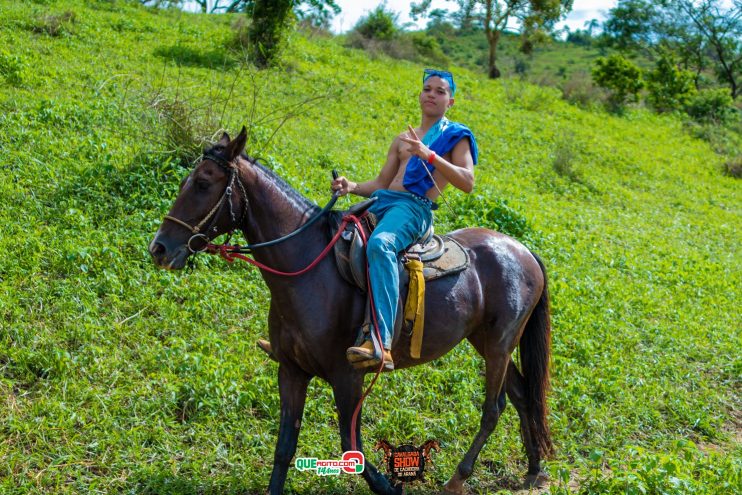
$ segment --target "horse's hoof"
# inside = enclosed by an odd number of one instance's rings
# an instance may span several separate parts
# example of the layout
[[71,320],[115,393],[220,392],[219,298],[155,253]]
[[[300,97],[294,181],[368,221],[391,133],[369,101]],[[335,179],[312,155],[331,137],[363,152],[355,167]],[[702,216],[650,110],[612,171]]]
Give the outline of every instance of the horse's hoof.
[[549,479],[548,475],[545,472],[541,471],[536,474],[528,474],[525,479],[524,484],[524,488],[528,489],[531,488],[542,488],[548,485]]
[[454,485],[449,482],[448,482],[443,486],[438,495],[465,495],[466,491],[463,484],[459,485]]

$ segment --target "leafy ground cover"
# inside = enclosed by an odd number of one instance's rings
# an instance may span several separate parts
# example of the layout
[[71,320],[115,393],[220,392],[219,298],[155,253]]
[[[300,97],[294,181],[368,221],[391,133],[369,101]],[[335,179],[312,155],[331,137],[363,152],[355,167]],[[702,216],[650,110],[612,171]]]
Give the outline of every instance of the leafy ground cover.
[[[280,66],[255,73],[234,41],[233,18],[146,9],[125,1],[0,1],[0,226],[0,493],[262,493],[269,477],[278,419],[276,366],[254,348],[254,339],[265,335],[267,292],[256,270],[202,258],[193,272],[171,273],[154,269],[145,249],[171,202],[197,140],[252,122],[249,148],[309,198],[324,204],[332,167],[352,177],[371,177],[383,159],[393,130],[416,122],[420,66],[387,59],[371,59],[328,38],[293,35]],[[554,334],[550,417],[558,451],[547,466],[553,478],[550,493],[738,493],[742,487],[742,448],[740,444],[740,183],[721,172],[725,158],[685,131],[680,121],[637,110],[620,117],[578,109],[563,102],[556,90],[509,81],[494,82],[461,68],[457,73],[460,91],[451,118],[468,123],[478,136],[481,152],[474,194],[450,193],[436,220],[440,232],[472,224],[496,228],[519,238],[544,259],[551,281]],[[443,358],[419,369],[384,375],[366,406],[363,430],[367,443],[384,437],[396,444],[438,438],[443,447],[424,483],[410,486],[409,493],[430,493],[450,476],[478,427],[483,393],[481,362],[467,343]],[[525,467],[515,411],[507,408],[468,485],[474,493],[516,492]],[[316,380],[311,386],[297,455],[335,458],[340,452],[330,388]],[[291,470],[287,486],[288,493],[368,493],[365,483],[355,478],[321,478]]]

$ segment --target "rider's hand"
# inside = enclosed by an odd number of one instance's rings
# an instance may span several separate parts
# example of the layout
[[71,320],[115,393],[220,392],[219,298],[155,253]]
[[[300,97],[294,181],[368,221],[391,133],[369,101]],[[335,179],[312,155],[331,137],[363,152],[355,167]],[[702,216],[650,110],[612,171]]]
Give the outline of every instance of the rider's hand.
[[402,136],[401,139],[411,146],[407,149],[410,153],[419,157],[424,161],[428,161],[433,153],[419,138],[414,129],[408,124],[408,132],[406,136]]
[[339,196],[343,196],[354,190],[357,186],[357,184],[348,180],[345,176],[340,176],[332,181],[331,186],[332,190],[337,192]]

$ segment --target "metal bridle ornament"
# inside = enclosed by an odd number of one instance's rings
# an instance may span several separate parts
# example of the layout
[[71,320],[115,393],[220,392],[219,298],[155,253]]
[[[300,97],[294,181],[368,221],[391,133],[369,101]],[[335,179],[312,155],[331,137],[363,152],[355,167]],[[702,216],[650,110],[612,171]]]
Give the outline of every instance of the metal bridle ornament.
[[[193,226],[177,218],[167,215],[163,216],[165,220],[169,220],[186,228],[193,233],[186,244],[189,251],[193,254],[205,251],[209,246],[211,239],[203,232],[209,232],[218,218],[218,214],[226,202],[229,206],[231,221],[238,225],[242,223],[246,214],[248,205],[248,200],[245,188],[242,182],[239,178],[236,165],[214,154],[207,153],[202,156],[202,161],[207,159],[212,161],[230,174],[230,178],[224,191],[220,198],[214,206],[199,223]],[[235,181],[240,188],[244,202],[240,219],[238,223],[233,210],[232,197]],[[192,247],[192,243],[194,239],[201,239],[205,241],[204,247],[197,250]],[[203,226],[213,217],[213,218],[206,229],[202,231]]]
[[[207,234],[215,223],[219,213],[225,202],[229,204],[230,216],[234,225],[241,225],[247,213],[248,199],[245,187],[238,175],[237,165],[207,151],[202,157],[202,161],[207,159],[212,161],[231,174],[223,194],[215,205],[197,225],[193,226],[177,218],[167,215],[163,216],[165,220],[169,220],[186,228],[193,233],[186,244],[191,253],[195,254],[207,251],[214,252],[220,249],[225,252],[243,254],[250,254],[253,249],[275,245],[296,236],[308,228],[333,207],[339,197],[336,191],[322,210],[296,230],[284,236],[273,240],[255,244],[249,244],[245,246],[219,246],[211,244],[211,239]],[[231,198],[235,181],[242,193],[243,203],[242,213],[239,221],[236,220],[232,206]],[[194,239],[202,239],[206,242],[203,248],[196,250],[190,245]],[[212,216],[213,219],[206,229],[202,231],[202,227]],[[333,177],[337,178],[337,172],[333,169]]]

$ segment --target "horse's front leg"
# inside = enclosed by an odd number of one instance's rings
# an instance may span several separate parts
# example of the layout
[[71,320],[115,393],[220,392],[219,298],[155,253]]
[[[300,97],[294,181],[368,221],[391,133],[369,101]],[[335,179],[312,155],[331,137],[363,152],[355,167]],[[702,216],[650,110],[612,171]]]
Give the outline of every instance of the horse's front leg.
[[297,444],[306,397],[307,388],[311,377],[300,369],[281,364],[278,375],[280,399],[280,421],[278,438],[274,456],[274,464],[268,491],[269,495],[278,495],[282,493],[288,471],[295,453]]
[[[361,411],[359,410],[355,425],[352,425],[352,417],[362,395],[363,381],[363,374],[358,372],[350,370],[342,374],[332,383],[334,396],[339,418],[339,426],[341,441],[341,447],[344,452],[354,449],[351,442],[351,432],[353,427],[357,443],[355,448],[363,453],[361,438]],[[363,475],[370,488],[374,493],[388,495],[398,495],[402,493],[402,489],[392,487],[387,478],[379,472],[364,454],[365,462]]]

